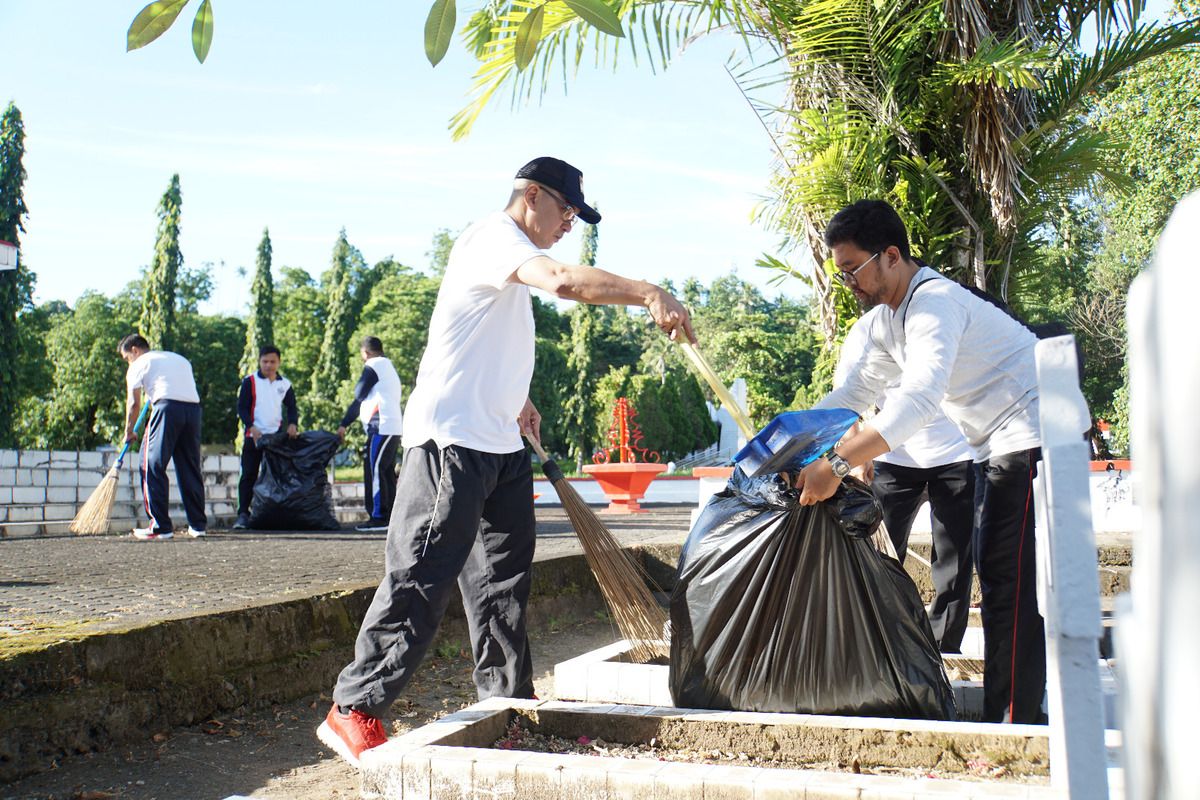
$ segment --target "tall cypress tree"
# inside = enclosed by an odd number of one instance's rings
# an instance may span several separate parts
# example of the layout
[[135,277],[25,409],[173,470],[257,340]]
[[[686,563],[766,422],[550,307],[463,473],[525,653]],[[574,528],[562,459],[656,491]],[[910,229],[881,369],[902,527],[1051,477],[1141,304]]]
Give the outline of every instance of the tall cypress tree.
[[244,375],[251,373],[257,368],[259,347],[274,343],[274,286],[272,274],[272,247],[268,229],[264,228],[263,236],[258,247],[255,276],[252,283],[250,312],[247,321],[247,341],[241,369]]
[[349,378],[348,347],[354,321],[354,297],[351,287],[352,276],[351,265],[352,250],[343,228],[333,250],[331,268],[325,277],[327,292],[327,312],[323,344],[313,376],[313,393],[318,397],[332,399],[338,391],[341,382]]
[[[31,303],[32,277],[22,265],[18,269],[0,271],[0,447],[11,448],[16,446],[14,427],[15,414],[20,392],[18,365],[22,350],[17,315],[22,308]],[[19,246],[19,234],[24,231],[22,219],[29,213],[23,199],[23,187],[26,175],[23,165],[24,145],[24,130],[22,117],[18,108],[10,102],[0,120],[0,239]]]
[[179,175],[174,173],[166,191],[160,201],[157,211],[159,221],[154,260],[146,276],[139,329],[154,348],[168,350],[174,348],[176,335],[175,310],[178,275],[182,262],[179,240],[181,212],[181,195]]
[[[562,405],[566,423],[563,428],[570,456],[575,460],[577,470],[590,455],[593,443],[595,378],[595,351],[596,337],[601,323],[599,307],[580,304],[572,310],[567,365],[571,386]],[[580,264],[595,266],[598,247],[598,229],[596,225],[586,224],[583,234],[580,257]]]

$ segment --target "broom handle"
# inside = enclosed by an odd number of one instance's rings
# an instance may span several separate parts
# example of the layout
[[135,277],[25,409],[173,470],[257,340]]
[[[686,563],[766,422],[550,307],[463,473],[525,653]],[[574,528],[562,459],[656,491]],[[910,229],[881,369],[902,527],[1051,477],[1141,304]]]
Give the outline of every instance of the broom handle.
[[555,486],[566,479],[556,462],[548,456],[540,444],[526,433],[526,438],[538,456],[542,464],[543,475]]
[[695,346],[685,340],[681,340],[680,344],[685,354],[691,361],[696,370],[712,389],[726,410],[730,413],[742,434],[748,440],[755,436],[756,430],[743,410],[714,372],[703,356]]
[[[134,429],[134,433],[140,433],[149,411],[150,403],[148,402],[143,405],[135,424]],[[113,467],[119,469],[122,465],[124,459],[130,448],[131,442],[126,441]]]
[[547,454],[538,442],[530,436],[526,434],[526,438],[535,452],[543,463],[550,460]]

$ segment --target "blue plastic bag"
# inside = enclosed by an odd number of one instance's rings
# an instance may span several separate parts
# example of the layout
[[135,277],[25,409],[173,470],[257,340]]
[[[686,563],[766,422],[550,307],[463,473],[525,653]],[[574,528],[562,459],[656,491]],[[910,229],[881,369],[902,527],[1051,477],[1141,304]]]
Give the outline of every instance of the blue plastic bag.
[[755,477],[770,473],[800,470],[833,447],[859,418],[858,414],[850,409],[838,408],[786,412],[778,415],[734,456],[734,461],[746,476]]

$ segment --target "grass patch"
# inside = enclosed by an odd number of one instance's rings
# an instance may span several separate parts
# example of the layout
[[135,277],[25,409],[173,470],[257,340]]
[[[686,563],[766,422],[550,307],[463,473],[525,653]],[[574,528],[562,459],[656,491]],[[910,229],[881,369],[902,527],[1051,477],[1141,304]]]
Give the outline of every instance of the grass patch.
[[361,482],[363,478],[363,469],[361,465],[347,465],[343,466],[335,467],[334,477],[335,483],[346,483]]
[[64,641],[78,640],[96,632],[95,626],[104,620],[89,619],[61,621],[42,619],[11,619],[0,623],[0,660],[14,657],[23,653],[43,649]]

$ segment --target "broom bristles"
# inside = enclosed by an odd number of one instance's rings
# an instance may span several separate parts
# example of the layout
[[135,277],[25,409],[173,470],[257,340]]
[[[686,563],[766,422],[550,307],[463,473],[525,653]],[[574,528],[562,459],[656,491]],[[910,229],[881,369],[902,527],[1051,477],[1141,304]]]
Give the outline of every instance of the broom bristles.
[[81,508],[69,526],[69,530],[77,534],[101,534],[109,532],[110,519],[115,500],[119,475],[118,465],[114,465],[106,474]]
[[644,570],[628,553],[566,479],[562,478],[552,483],[583,547],[585,556],[621,633],[631,643],[633,656],[645,663],[665,654],[662,643],[667,616],[654,598],[648,586],[652,581]]

